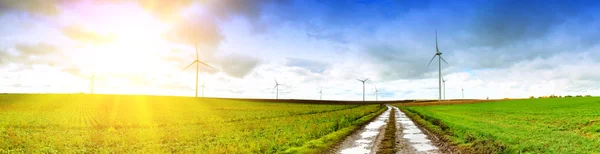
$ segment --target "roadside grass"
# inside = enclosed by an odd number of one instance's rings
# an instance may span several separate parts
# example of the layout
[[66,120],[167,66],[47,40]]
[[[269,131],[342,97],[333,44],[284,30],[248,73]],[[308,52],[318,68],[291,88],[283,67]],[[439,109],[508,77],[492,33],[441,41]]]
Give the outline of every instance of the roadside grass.
[[600,97],[585,97],[583,98],[558,98],[511,100],[485,103],[453,105],[425,106],[398,106],[412,119],[451,144],[455,145],[460,150],[467,153],[600,153]]
[[324,136],[318,139],[310,141],[300,147],[296,147],[288,149],[283,153],[325,153],[333,146],[355,131],[375,118],[382,113],[386,111],[386,108],[380,108],[378,111],[370,113],[355,121],[349,126],[341,129],[337,131]]
[[268,103],[234,100],[208,99],[181,97],[150,96],[100,95],[14,95],[0,95],[0,153],[191,153],[280,153],[292,148],[301,147],[333,134],[331,138],[318,145],[326,146],[342,137],[344,131],[351,130],[383,109],[378,105],[341,105],[319,104]]

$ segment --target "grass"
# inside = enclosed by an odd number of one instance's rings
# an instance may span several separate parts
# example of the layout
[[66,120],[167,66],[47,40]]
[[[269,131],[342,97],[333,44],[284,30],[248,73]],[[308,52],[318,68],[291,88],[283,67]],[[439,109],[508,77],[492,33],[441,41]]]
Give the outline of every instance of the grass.
[[463,151],[475,153],[600,153],[600,98],[595,97],[587,98],[561,98],[539,99],[511,100],[487,103],[452,105],[426,106],[400,106],[413,120],[437,134],[447,141],[458,146]]
[[[289,149],[300,149],[310,143],[320,147],[326,147],[338,141],[340,137],[331,138],[332,134],[339,134],[365,122],[383,109],[377,105],[342,105],[275,103],[253,102],[238,100],[202,99],[179,97],[99,95],[0,95],[0,153],[75,153],[187,153],[191,152],[202,153],[282,153]],[[329,136],[329,140],[323,139]]]
[[384,154],[394,154],[397,152],[396,147],[396,122],[395,115],[396,111],[392,108],[388,119],[384,134],[384,137],[379,145],[379,147],[377,153]]

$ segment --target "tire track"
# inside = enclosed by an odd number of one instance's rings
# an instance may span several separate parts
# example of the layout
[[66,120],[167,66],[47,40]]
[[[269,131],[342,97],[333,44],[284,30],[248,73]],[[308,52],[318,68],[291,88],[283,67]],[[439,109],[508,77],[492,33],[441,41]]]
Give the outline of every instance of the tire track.
[[389,105],[388,109],[368,124],[359,130],[352,134],[348,136],[345,140],[341,142],[340,147],[335,149],[340,149],[334,153],[349,154],[369,154],[377,152],[378,145],[383,137],[382,132],[384,131],[386,124],[386,120],[388,120],[392,109]]
[[398,153],[441,153],[438,148],[439,147],[434,146],[429,138],[419,127],[400,110],[396,107],[392,107],[396,113],[396,121],[399,126],[402,130],[400,134],[397,134],[398,138],[402,137],[398,141],[400,145],[398,145],[399,149]]

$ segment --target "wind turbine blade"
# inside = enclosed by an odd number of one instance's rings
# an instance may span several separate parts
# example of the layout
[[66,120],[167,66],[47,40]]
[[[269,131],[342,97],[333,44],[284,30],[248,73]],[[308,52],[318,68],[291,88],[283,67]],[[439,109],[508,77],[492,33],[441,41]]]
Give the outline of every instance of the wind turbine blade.
[[276,85],[279,85],[275,77],[274,79],[276,83]]
[[440,56],[441,60],[445,62],[447,64],[448,64],[445,60],[445,59]]
[[427,67],[429,67],[432,62],[437,55],[434,55],[430,61]]
[[278,84],[276,84],[272,90],[273,91],[277,88]]
[[435,36],[436,42],[436,52],[439,52],[438,44],[437,37],[437,28],[436,30],[436,34],[435,32],[436,38]]
[[182,71],[185,70],[191,66],[198,61],[193,61],[192,63],[187,66],[183,69],[182,70]]
[[197,62],[204,65],[209,67],[213,69],[215,69],[215,68],[203,62],[197,60]]
[[366,82],[366,81],[370,79],[368,78],[367,77],[364,81]]

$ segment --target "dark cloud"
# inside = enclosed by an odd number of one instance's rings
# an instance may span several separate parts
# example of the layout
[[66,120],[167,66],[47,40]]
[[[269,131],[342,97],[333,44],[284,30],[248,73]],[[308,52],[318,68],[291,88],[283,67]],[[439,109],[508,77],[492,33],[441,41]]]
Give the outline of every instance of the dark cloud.
[[[418,54],[410,50],[410,49],[392,45],[388,44],[372,44],[370,45],[366,45],[365,49],[364,49],[368,56],[371,63],[377,64],[378,68],[376,69],[381,77],[381,80],[388,81],[386,80],[405,79],[411,79],[420,78],[424,77],[424,74],[432,70],[427,68],[427,64],[431,57]],[[437,68],[436,63],[438,62],[434,62],[430,68]],[[428,59],[424,58],[428,57]]]
[[6,12],[7,11],[22,11],[30,13],[48,15],[56,15],[59,11],[56,4],[59,3],[64,2],[61,0],[0,0],[0,15]]
[[544,37],[556,26],[567,21],[569,19],[578,16],[582,12],[591,7],[597,6],[598,2],[594,1],[582,1],[534,0],[520,1],[522,0],[505,0],[501,1],[491,1],[480,6],[477,11],[472,23],[473,34],[477,37],[472,41],[476,44],[494,47],[500,47],[509,45],[523,41]]
[[219,63],[224,72],[231,76],[240,78],[245,76],[253,70],[259,63],[259,59],[252,57],[244,55],[238,54],[231,54],[223,57],[219,60]]

